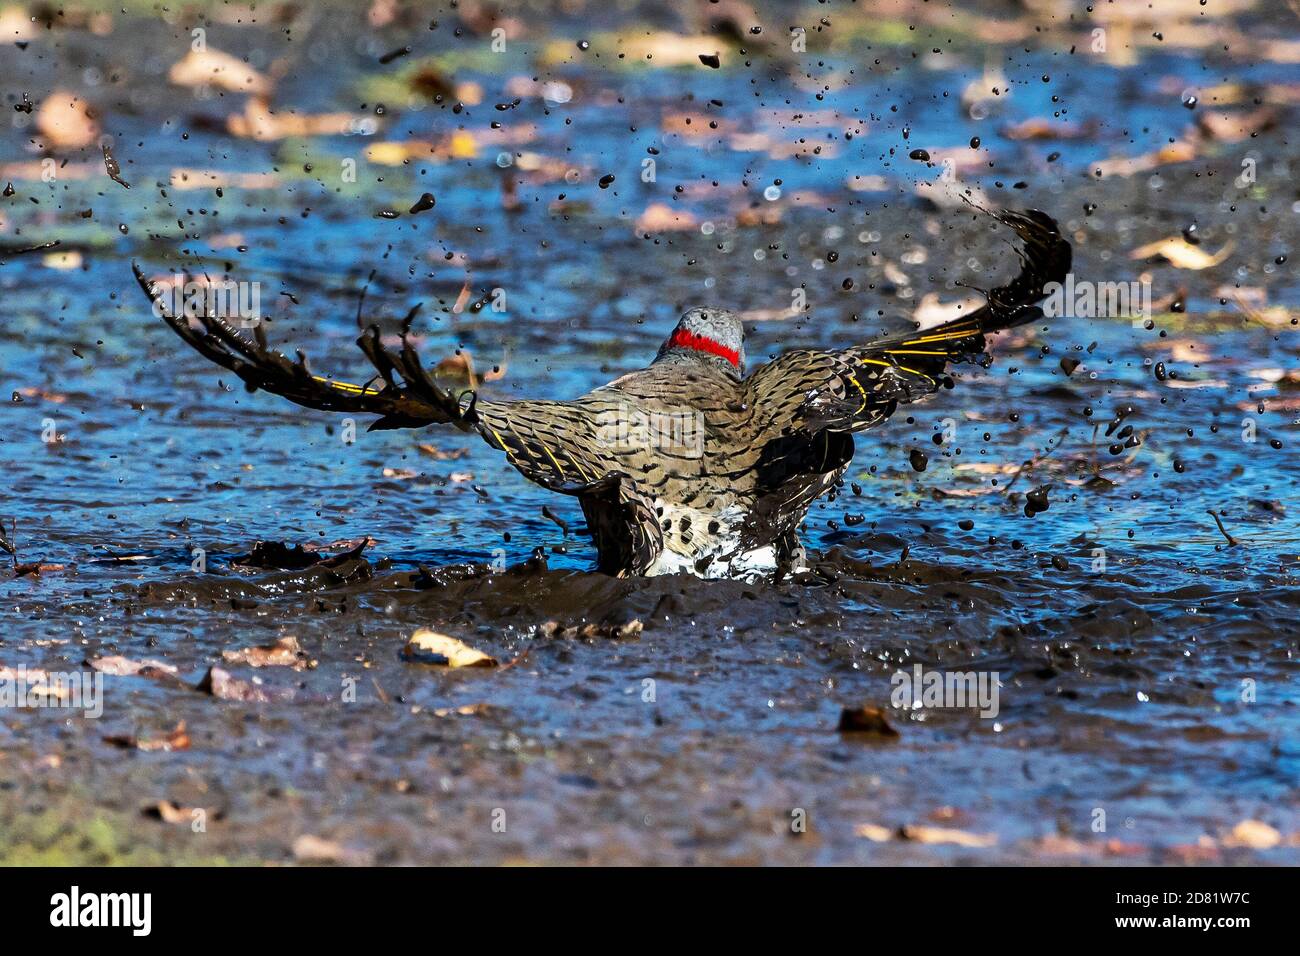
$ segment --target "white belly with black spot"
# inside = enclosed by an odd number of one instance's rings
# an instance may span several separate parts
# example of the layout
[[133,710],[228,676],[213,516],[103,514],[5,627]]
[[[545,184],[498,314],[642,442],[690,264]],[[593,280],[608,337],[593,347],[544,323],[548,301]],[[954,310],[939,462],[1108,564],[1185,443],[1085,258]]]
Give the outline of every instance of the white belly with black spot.
[[730,506],[719,512],[707,512],[694,508],[655,503],[664,509],[659,517],[665,547],[646,572],[649,576],[684,573],[708,579],[753,579],[770,575],[777,569],[776,548],[771,544],[741,552],[737,551],[745,513],[739,506]]

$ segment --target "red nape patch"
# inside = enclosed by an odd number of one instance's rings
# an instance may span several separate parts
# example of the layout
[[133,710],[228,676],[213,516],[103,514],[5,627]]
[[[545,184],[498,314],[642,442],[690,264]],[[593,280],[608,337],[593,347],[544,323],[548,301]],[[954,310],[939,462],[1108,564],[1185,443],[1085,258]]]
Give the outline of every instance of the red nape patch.
[[673,333],[668,342],[668,347],[682,347],[722,357],[735,367],[739,368],[739,352],[724,346],[712,339],[692,332],[686,329],[678,328]]

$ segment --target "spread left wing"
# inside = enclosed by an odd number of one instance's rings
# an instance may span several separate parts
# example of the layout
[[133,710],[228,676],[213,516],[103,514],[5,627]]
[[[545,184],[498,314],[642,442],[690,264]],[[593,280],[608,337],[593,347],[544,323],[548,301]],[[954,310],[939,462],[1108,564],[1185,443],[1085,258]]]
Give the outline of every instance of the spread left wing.
[[886,419],[900,403],[910,403],[953,384],[946,367],[952,363],[985,360],[986,334],[1019,326],[1043,317],[1035,304],[1043,298],[1046,283],[1063,282],[1071,261],[1071,249],[1052,218],[1036,210],[992,214],[1015,231],[1023,242],[1021,272],[1013,281],[990,292],[986,304],[963,318],[923,331],[908,333],[835,351],[793,350],[755,371],[746,383],[762,439],[794,434],[815,435],[824,430],[856,432]]

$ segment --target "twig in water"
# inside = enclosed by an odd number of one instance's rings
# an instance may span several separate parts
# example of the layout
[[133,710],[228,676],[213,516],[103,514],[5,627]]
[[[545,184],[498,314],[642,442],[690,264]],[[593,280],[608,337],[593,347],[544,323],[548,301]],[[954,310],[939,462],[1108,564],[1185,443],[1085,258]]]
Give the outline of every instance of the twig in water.
[[1047,450],[1022,463],[1013,477],[1003,490],[1004,495],[1009,493],[1011,489],[1019,479],[1026,468],[1032,469],[1036,465],[1040,463],[1059,449],[1068,431],[1068,426],[1064,426],[1055,437],[1056,445],[1049,445]]
[[1219,530],[1223,535],[1227,541],[1229,547],[1235,547],[1241,543],[1232,537],[1226,529],[1219,515],[1212,510],[1207,510],[1207,513],[1214,519]]

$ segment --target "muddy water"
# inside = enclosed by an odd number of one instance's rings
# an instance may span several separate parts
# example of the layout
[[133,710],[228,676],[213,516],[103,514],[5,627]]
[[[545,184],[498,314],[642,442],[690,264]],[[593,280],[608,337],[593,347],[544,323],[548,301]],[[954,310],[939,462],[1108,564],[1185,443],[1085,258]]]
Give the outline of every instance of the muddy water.
[[[22,560],[64,567],[0,580],[0,664],[72,671],[105,654],[167,662],[180,679],[107,676],[103,717],[10,708],[0,713],[0,828],[15,858],[118,859],[147,849],[164,859],[292,861],[294,840],[308,833],[339,845],[344,860],[628,862],[1297,861],[1298,809],[1296,444],[1295,325],[1248,320],[1221,287],[1263,290],[1269,306],[1296,307],[1294,150],[1280,129],[1136,176],[1089,174],[1099,159],[1156,150],[1192,122],[1178,91],[1230,79],[1263,88],[1300,82],[1300,68],[1220,53],[1145,51],[1128,67],[1063,55],[1066,33],[1005,52],[1013,93],[990,119],[973,121],[955,102],[984,64],[984,50],[960,44],[936,58],[933,26],[916,47],[848,45],[795,68],[779,57],[730,58],[722,70],[631,67],[575,46],[641,19],[529,20],[530,38],[495,60],[469,56],[489,41],[445,22],[369,29],[351,35],[311,17],[293,28],[212,26],[209,42],[263,66],[281,58],[278,105],[378,122],[377,133],[258,141],[228,135],[217,120],[244,107],[240,94],[199,98],[163,78],[189,46],[188,25],[119,16],[110,37],[67,28],[0,52],[5,97],[71,87],[96,98],[129,191],[105,177],[98,149],[79,153],[48,183],[20,128],[0,138],[5,249],[59,240],[76,261],[1,254],[0,380],[4,477],[0,505]],[[421,351],[432,360],[468,350],[478,369],[503,368],[485,395],[566,398],[646,362],[683,307],[707,303],[755,313],[747,349],[754,361],[790,346],[847,344],[898,326],[930,291],[948,302],[1015,271],[1007,238],[985,219],[936,210],[912,189],[941,170],[906,158],[911,148],[965,148],[973,135],[991,166],[963,173],[998,203],[1049,210],[1076,244],[1076,276],[1104,282],[1151,278],[1154,320],[1060,318],[999,340],[991,370],[965,369],[954,389],[862,436],[842,493],[812,510],[805,533],[814,571],[780,584],[612,579],[588,573],[593,558],[576,504],[531,487],[490,450],[453,431],[349,433],[341,419],[242,391],[157,322],[129,277],[132,258],[160,277],[186,267],[258,282],[273,341],[305,349],[317,370],[365,377],[354,340],[359,290],[374,269],[361,314],[390,328],[419,300]],[[482,85],[483,101],[459,114],[368,97],[378,56],[416,37],[422,51],[460,55],[456,79]],[[891,676],[916,666],[999,675],[999,710],[890,708]],[[301,670],[226,665],[273,700],[220,701],[194,688],[223,651],[295,635],[315,666]],[[322,545],[370,536],[365,556],[327,568],[252,571],[237,564],[257,540]],[[453,633],[511,666],[454,672],[401,660],[402,643],[418,625]],[[443,138],[462,126],[477,142],[475,156],[386,167],[365,159],[372,143]],[[1200,272],[1129,259],[1129,250],[1196,225],[1207,253],[1232,245],[1223,262]],[[1081,140],[1025,143],[1003,135],[1009,124],[1053,112],[1093,132]],[[980,847],[859,836],[861,825],[942,827],[984,837]],[[836,733],[842,706],[884,706],[897,738]],[[694,229],[640,238],[633,223],[655,201],[695,217]],[[1221,839],[1246,818],[1277,827],[1284,845],[1258,854]],[[142,752],[105,742],[110,736],[156,737],[185,721],[189,750]],[[142,815],[161,800],[209,810],[205,833]],[[520,138],[514,149],[561,163],[552,179],[494,143],[494,121]],[[512,101],[532,76],[568,85],[569,102]],[[175,188],[179,167],[222,173],[223,190]],[[1112,452],[1105,427],[1124,408],[1138,443]],[[504,310],[453,311],[467,283],[471,301],[504,289]],[[566,62],[535,66],[544,39],[574,41]],[[518,211],[503,209],[501,177],[517,177]],[[762,151],[735,150],[732,133],[766,137]],[[1257,158],[1258,181],[1234,186],[1245,156]],[[800,288],[811,311],[779,320]],[[426,191],[438,198],[433,210],[405,212]],[[786,156],[801,137],[823,154]],[[639,637],[604,636],[635,619]],[[110,835],[81,838],[88,818]]]

